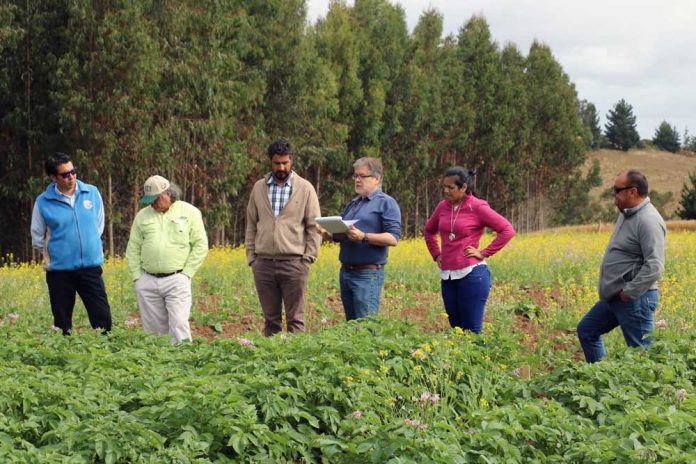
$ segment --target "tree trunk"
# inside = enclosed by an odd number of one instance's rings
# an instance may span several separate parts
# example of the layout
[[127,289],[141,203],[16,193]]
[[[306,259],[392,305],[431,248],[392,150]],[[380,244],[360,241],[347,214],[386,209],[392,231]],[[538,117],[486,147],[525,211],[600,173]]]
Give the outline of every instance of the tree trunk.
[[107,214],[108,231],[109,249],[109,256],[112,257],[114,256],[114,245],[113,222],[113,201],[112,178],[111,171],[109,171],[107,182],[108,189],[107,196],[108,201]]
[[415,207],[414,218],[413,235],[414,237],[418,236],[419,220],[419,212],[420,194],[420,190],[416,184]]

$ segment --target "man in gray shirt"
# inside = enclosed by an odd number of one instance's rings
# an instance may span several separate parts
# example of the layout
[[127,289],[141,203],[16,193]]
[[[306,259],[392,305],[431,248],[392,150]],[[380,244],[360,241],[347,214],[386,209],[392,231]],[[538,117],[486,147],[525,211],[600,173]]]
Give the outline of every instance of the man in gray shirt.
[[607,356],[601,336],[620,326],[627,344],[647,348],[654,325],[654,312],[658,303],[657,281],[664,270],[664,253],[666,233],[666,226],[663,219],[648,198],[648,183],[646,177],[636,170],[630,170],[619,175],[614,181],[613,192],[614,201],[620,212],[601,265],[598,289],[600,299],[578,324],[577,332],[587,362],[595,362]]

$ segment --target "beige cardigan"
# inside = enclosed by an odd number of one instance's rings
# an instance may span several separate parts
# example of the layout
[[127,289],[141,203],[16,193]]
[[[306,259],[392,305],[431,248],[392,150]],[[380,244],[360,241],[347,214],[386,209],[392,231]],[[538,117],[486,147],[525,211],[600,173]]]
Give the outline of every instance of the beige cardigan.
[[247,259],[249,265],[259,256],[277,259],[287,259],[297,257],[302,257],[313,263],[317,258],[321,237],[316,228],[315,218],[320,216],[320,209],[317,194],[312,184],[293,172],[292,177],[292,192],[290,198],[278,217],[274,216],[268,196],[267,176],[257,181],[253,187],[247,207],[245,240]]

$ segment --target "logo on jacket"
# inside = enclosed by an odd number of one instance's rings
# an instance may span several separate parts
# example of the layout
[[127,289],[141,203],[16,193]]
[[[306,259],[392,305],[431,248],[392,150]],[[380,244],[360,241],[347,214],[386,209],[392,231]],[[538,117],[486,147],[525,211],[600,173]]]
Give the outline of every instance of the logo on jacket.
[[85,209],[91,209],[93,206],[93,202],[90,200],[84,200],[83,205]]

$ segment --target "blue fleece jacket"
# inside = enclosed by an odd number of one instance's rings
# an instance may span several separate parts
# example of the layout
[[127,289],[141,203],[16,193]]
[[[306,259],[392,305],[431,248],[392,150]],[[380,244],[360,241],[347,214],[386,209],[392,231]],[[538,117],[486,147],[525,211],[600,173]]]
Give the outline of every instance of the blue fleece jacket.
[[75,193],[76,197],[74,207],[63,197],[56,192],[55,186],[52,182],[43,193],[36,200],[37,207],[46,225],[49,237],[47,247],[49,259],[48,269],[52,271],[71,270],[100,266],[104,262],[103,247],[99,225],[99,216],[103,206],[99,193],[96,187],[78,180]]

